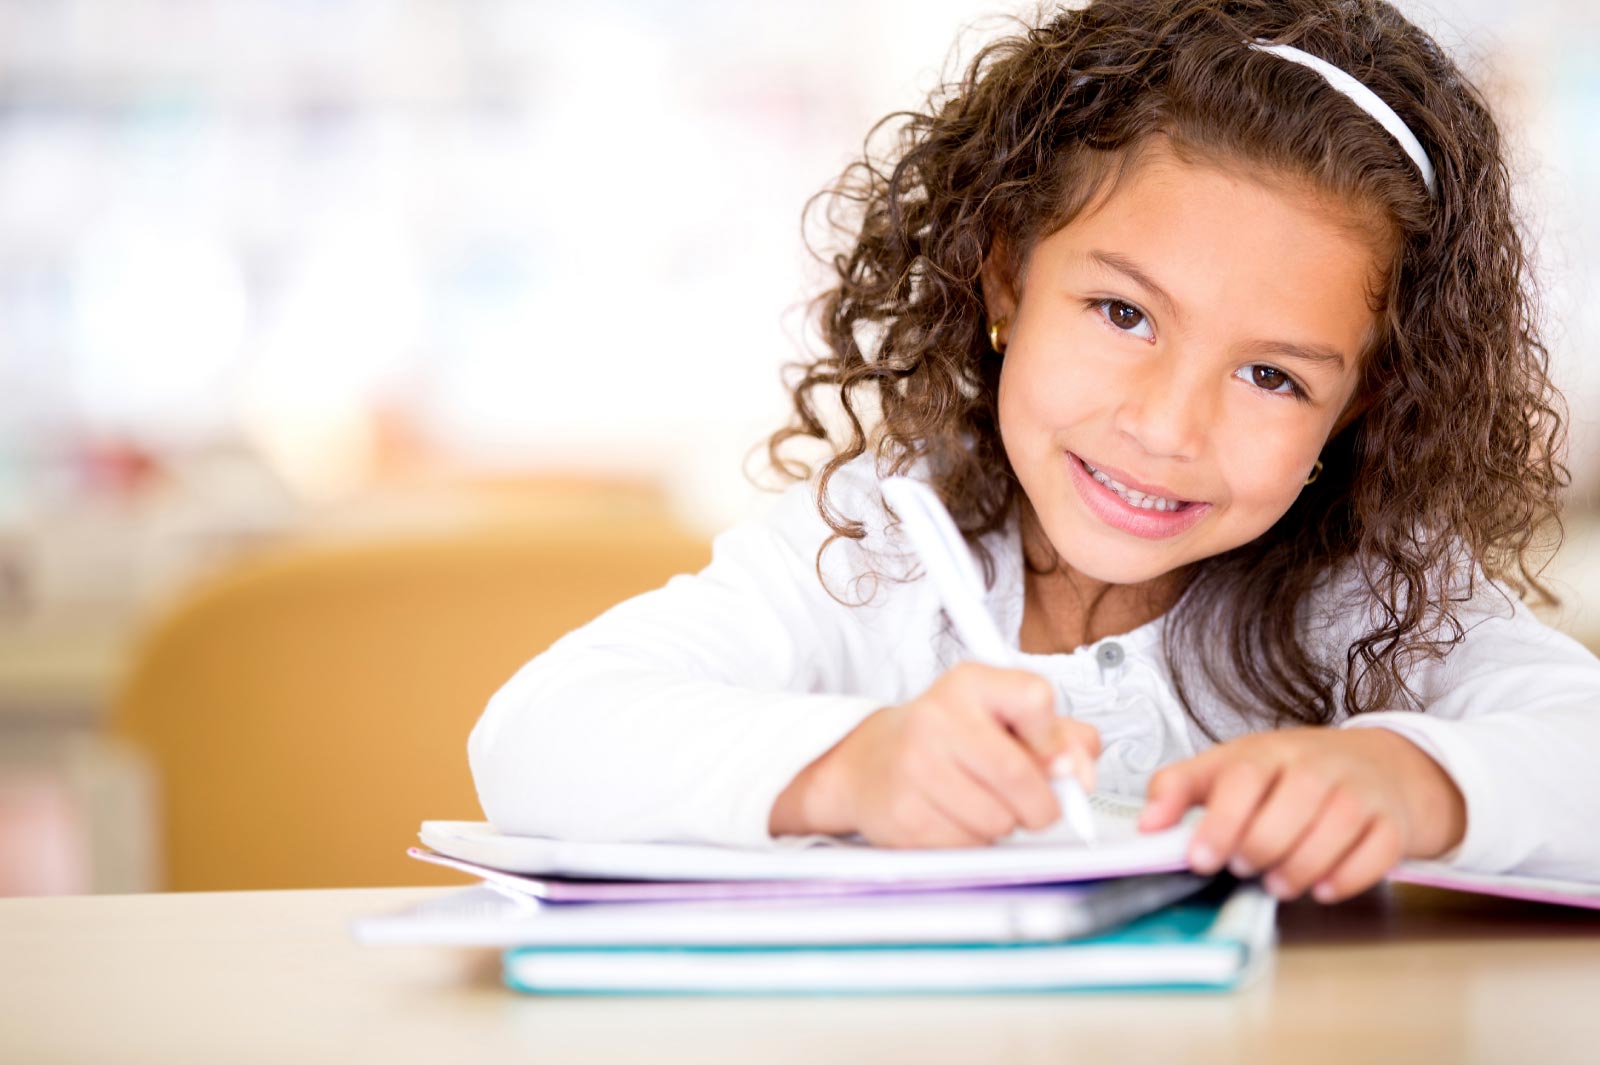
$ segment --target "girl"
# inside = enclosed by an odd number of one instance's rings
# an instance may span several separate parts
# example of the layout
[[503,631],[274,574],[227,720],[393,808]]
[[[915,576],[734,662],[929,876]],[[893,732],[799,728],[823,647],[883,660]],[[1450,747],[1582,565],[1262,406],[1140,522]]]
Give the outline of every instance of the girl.
[[[818,308],[828,350],[794,384],[796,421],[770,441],[778,468],[805,476],[780,450],[798,437],[831,442],[817,479],[790,489],[770,518],[725,532],[707,569],[619,606],[535,658],[492,699],[468,746],[483,808],[502,832],[597,839],[768,843],[775,834],[854,833],[886,846],[971,846],[1056,820],[1050,766],[1095,757],[1102,790],[1145,797],[1141,829],[1161,829],[1203,804],[1189,857],[1195,870],[1261,874],[1278,896],[1340,900],[1376,882],[1401,858],[1442,858],[1466,868],[1600,880],[1600,661],[1530,615],[1521,597],[1549,594],[1530,567],[1536,549],[1557,541],[1563,419],[1536,323],[1497,130],[1479,95],[1432,40],[1379,0],[1099,0],[983,49],[959,84],[905,121],[891,159],[855,163],[831,192],[847,242]],[[933,484],[989,576],[989,607],[1030,668],[1006,670],[959,664],[964,655],[878,493],[879,477],[906,471]],[[1053,685],[1076,716],[1056,721]]]

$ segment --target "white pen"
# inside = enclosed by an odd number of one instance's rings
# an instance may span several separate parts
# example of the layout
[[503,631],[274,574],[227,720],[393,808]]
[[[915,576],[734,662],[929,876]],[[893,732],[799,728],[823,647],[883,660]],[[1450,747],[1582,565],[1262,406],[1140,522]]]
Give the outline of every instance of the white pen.
[[[1015,653],[1008,647],[984,604],[984,585],[967,544],[937,494],[926,484],[906,477],[889,477],[882,482],[883,494],[898,515],[904,529],[935,588],[961,640],[976,659],[990,665],[1013,668],[1018,665]],[[1079,780],[1069,773],[1055,778],[1056,791],[1069,826],[1082,841],[1091,845],[1097,841],[1088,799]]]

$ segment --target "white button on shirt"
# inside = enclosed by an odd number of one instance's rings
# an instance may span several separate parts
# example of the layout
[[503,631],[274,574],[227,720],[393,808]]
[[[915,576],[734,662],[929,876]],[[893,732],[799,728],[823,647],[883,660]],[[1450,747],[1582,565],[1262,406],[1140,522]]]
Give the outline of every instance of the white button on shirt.
[[[817,513],[813,485],[794,486],[766,519],[740,524],[717,538],[710,566],[615,607],[529,662],[494,696],[469,738],[469,760],[485,815],[503,832],[592,840],[668,840],[770,846],[767,826],[773,801],[796,775],[878,708],[911,700],[965,656],[928,585],[887,523],[869,456],[844,467],[831,483],[836,510],[868,528],[864,542],[835,541],[820,566],[839,602],[817,580],[817,550],[831,532]],[[1427,710],[1364,713],[1343,726],[1389,728],[1412,740],[1448,771],[1467,801],[1467,835],[1449,860],[1465,869],[1600,880],[1600,661],[1575,641],[1541,624],[1522,606],[1488,587],[1457,609],[1467,637],[1440,661],[1418,663],[1407,681]],[[1177,700],[1160,646],[1164,617],[1068,654],[1023,656],[1026,664],[1055,683],[1072,713],[1099,728],[1104,748],[1098,775],[1104,791],[1139,797],[1154,770],[1212,745]],[[984,539],[996,566],[986,604],[1015,647],[1025,588],[1016,522]],[[1311,634],[1331,660],[1342,662],[1359,612],[1323,601]],[[1196,712],[1224,742],[1262,725],[1198,692]]]

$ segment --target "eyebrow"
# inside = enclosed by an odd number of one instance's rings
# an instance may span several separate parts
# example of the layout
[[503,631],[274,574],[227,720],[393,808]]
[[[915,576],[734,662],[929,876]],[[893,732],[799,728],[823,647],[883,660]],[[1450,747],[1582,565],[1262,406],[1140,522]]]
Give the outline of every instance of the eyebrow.
[[[1316,365],[1330,364],[1342,372],[1347,364],[1344,357],[1335,347],[1319,344],[1306,344],[1276,340],[1255,340],[1245,346],[1250,352],[1263,354],[1274,353]],[[1175,319],[1181,319],[1181,314],[1174,300],[1155,280],[1130,258],[1117,252],[1092,249],[1087,253],[1090,259],[1129,278],[1155,296]]]

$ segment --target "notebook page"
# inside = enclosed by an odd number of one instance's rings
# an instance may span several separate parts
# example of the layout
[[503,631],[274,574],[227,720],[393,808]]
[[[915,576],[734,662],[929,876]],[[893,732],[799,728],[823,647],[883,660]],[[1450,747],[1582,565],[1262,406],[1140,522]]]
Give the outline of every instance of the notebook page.
[[958,878],[980,882],[990,877],[1011,882],[1079,880],[1186,869],[1185,849],[1193,828],[1190,821],[1157,833],[1139,834],[1127,807],[1102,803],[1094,810],[1102,842],[1087,847],[1063,828],[979,848],[949,849],[890,849],[873,847],[860,840],[828,837],[783,838],[765,849],[667,843],[589,843],[500,834],[485,822],[423,822],[421,842],[441,854],[511,872],[554,876],[654,880],[853,880],[891,883]]
[[[1136,825],[1143,806],[1143,799],[1096,793],[1088,797],[1091,814],[1097,836],[1097,845],[1113,845],[1126,843],[1141,836]],[[1062,818],[1053,825],[1041,830],[1019,829],[1000,842],[1000,846],[1045,846],[1082,845],[1066,819]]]
[[1408,861],[1400,864],[1387,878],[1391,881],[1538,902],[1600,910],[1600,884],[1505,874],[1488,874],[1459,870],[1443,863],[1428,861]]

